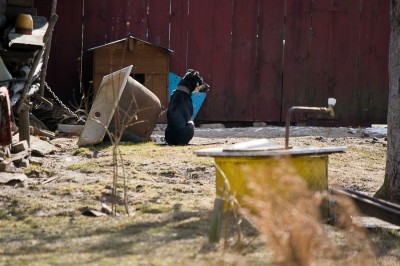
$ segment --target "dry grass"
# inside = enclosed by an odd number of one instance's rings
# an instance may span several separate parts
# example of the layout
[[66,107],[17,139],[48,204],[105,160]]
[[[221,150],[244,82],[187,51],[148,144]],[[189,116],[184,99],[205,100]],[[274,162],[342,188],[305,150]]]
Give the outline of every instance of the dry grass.
[[249,185],[252,195],[245,198],[246,208],[245,214],[254,224],[266,242],[268,247],[274,251],[278,263],[284,265],[325,265],[329,264],[336,265],[372,265],[377,260],[371,248],[369,240],[364,231],[352,224],[349,215],[354,208],[351,203],[343,199],[335,199],[342,210],[335,212],[338,216],[336,224],[342,231],[342,238],[339,244],[334,242],[338,239],[333,239],[323,222],[320,210],[324,207],[324,193],[310,191],[303,180],[290,165],[290,161],[284,160],[278,160],[275,168],[271,166],[269,174],[252,169],[248,171]]
[[[38,177],[33,175],[24,186],[0,186],[0,265],[129,265],[264,265],[309,263],[316,265],[371,265],[374,260],[380,265],[397,265],[400,261],[399,232],[386,230],[361,231],[350,223],[341,227],[331,226],[320,222],[317,206],[321,198],[303,189],[304,185],[298,179],[292,180],[295,175],[291,171],[277,172],[274,188],[263,184],[262,175],[251,175],[261,189],[253,204],[262,208],[263,212],[251,212],[251,219],[231,219],[223,242],[211,245],[208,241],[211,214],[215,197],[215,171],[212,158],[198,157],[192,152],[209,146],[191,146],[181,147],[159,146],[152,143],[136,145],[121,143],[120,148],[127,177],[127,203],[132,216],[125,215],[122,196],[118,196],[121,204],[116,208],[120,216],[88,217],[81,214],[80,209],[86,207],[99,210],[101,203],[110,204],[112,176],[112,146],[105,144],[87,150],[75,149],[65,150],[63,155],[46,158],[43,168],[36,168],[31,172],[42,171]],[[335,170],[340,170],[342,157],[333,157],[329,163],[335,165]],[[102,166],[93,172],[86,172],[85,168],[78,168],[82,164]],[[43,184],[48,178],[47,169],[55,173],[56,180]],[[369,160],[369,156],[358,156],[356,160]],[[239,220],[241,233],[239,243],[237,225]],[[355,157],[355,148],[351,153],[341,155]],[[375,258],[370,253],[369,242],[373,247]],[[280,260],[274,261],[276,254],[280,254]],[[77,167],[67,167],[66,162]],[[352,178],[349,172],[346,178]]]

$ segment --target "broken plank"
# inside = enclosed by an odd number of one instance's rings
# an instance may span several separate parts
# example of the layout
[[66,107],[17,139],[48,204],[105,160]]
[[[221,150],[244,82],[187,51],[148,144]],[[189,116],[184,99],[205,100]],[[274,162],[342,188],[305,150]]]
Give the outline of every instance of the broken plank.
[[32,35],[19,34],[15,32],[15,28],[12,29],[8,36],[9,42],[9,47],[14,48],[35,49],[39,49],[44,46],[44,36],[48,27],[49,23],[45,17],[37,16],[32,16],[33,22],[33,28]]

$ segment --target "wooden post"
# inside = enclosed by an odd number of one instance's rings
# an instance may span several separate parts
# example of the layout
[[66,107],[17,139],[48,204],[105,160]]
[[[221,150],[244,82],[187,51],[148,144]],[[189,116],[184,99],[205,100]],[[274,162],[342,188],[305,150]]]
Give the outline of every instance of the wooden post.
[[46,48],[48,42],[50,37],[50,33],[51,33],[58,18],[58,17],[59,16],[55,15],[51,17],[49,25],[44,36],[44,41],[43,39],[44,44],[43,48],[36,53],[35,58],[27,79],[25,83],[21,98],[20,99],[19,103],[17,105],[16,112],[18,115],[21,110],[22,105],[26,102],[27,94],[32,83],[33,76]]
[[30,114],[29,116],[30,110],[29,103],[27,104],[27,95],[30,87],[32,83],[33,76],[38,65],[42,57],[50,36],[49,36],[59,16],[53,15],[51,19],[43,40],[44,44],[43,48],[36,53],[32,67],[30,71],[27,79],[24,85],[24,88],[20,99],[16,107],[16,112],[19,116],[19,120],[20,140],[27,140],[30,147],[30,124],[29,120]]
[[[48,62],[51,48],[52,32],[52,30],[50,33],[49,40],[48,44],[47,44],[43,60],[44,60],[42,68],[41,76],[40,81],[39,94],[40,96],[44,96],[44,91],[45,81],[47,73]],[[56,14],[57,0],[53,0],[52,5],[51,13],[50,17],[52,17]]]
[[18,123],[19,129],[19,140],[21,141],[26,140],[28,144],[29,148],[30,146],[30,123],[29,119],[30,107],[25,103],[24,102],[21,106],[21,110],[20,110]]

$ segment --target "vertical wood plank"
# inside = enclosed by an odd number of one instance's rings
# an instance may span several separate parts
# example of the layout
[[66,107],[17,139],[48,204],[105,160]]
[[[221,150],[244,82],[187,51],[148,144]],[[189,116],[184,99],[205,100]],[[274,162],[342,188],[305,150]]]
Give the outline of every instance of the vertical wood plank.
[[[332,0],[318,0],[311,3],[310,9],[311,15],[310,20],[309,41],[309,63],[307,71],[309,76],[305,93],[305,100],[302,104],[309,106],[327,106],[328,97],[337,97],[335,90],[336,83],[335,72],[332,65],[333,53],[332,47],[333,37],[333,23],[340,17],[345,16],[347,10],[339,6],[336,6]],[[320,125],[324,123],[328,125],[332,122],[327,114],[317,113],[301,113],[296,116],[299,122],[305,122],[309,125]]]
[[[297,1],[293,0],[287,0],[286,5],[285,42],[284,51],[284,73],[283,80],[282,103],[282,111],[281,122],[285,121],[287,111],[291,106],[307,104],[307,89],[309,85],[310,76],[309,78],[310,50],[310,42],[311,20],[312,4],[311,0],[301,0]],[[297,121],[294,117],[291,121]]]
[[361,23],[360,27],[359,50],[358,85],[358,93],[360,100],[359,114],[357,120],[363,124],[367,124],[371,121],[378,121],[375,123],[386,123],[388,93],[387,89],[388,85],[388,61],[386,59],[389,53],[388,48],[389,47],[388,40],[390,25],[387,15],[389,11],[389,3],[385,1],[363,0],[362,3],[360,17]]
[[[213,26],[213,0],[191,0],[189,3],[188,40],[187,61],[188,63],[187,68],[198,70],[205,81],[210,83],[211,77],[211,63]],[[207,97],[204,104],[200,110],[196,118],[200,120],[204,119],[206,110],[208,107],[207,102],[209,97]]]
[[93,0],[88,1],[86,0],[85,2],[84,19],[83,17],[84,29],[84,42],[85,49],[87,49],[107,43],[111,41],[107,34],[107,30],[109,27],[109,21],[107,17],[108,1],[106,0],[101,0],[97,1]]
[[256,80],[254,100],[254,121],[270,121],[275,122],[280,121],[281,112],[282,90],[283,58],[284,19],[285,9],[285,1],[277,0],[259,1],[259,24],[257,50],[257,56],[256,60],[257,68],[255,75]]
[[[110,42],[109,36],[107,34],[107,30],[109,27],[109,21],[107,18],[108,0],[102,0],[96,1],[92,0],[88,1],[86,0],[84,8],[83,27],[83,37],[82,44],[83,42],[82,65],[82,80],[84,88],[88,88],[84,91],[87,91],[89,87],[89,82],[94,80],[93,72],[94,68],[93,59],[93,53],[84,53],[87,49],[101,45]],[[95,82],[91,84],[93,85],[92,93],[99,89],[93,84],[101,84]]]
[[[75,92],[79,92],[79,66],[78,62],[81,55],[81,26],[82,2],[78,1],[71,9],[71,3],[64,1],[58,1],[57,9],[59,17],[57,21],[53,35],[51,51],[48,69],[47,81],[50,86],[56,93],[60,99],[72,99],[73,93]],[[50,2],[48,7],[41,7],[50,12],[51,4]]]
[[148,41],[156,45],[163,46],[161,47],[169,48],[169,36],[170,4],[170,0],[149,0],[148,28]]
[[213,21],[211,35],[212,42],[211,52],[209,56],[211,60],[210,64],[210,78],[209,82],[211,86],[211,91],[209,92],[205,102],[202,106],[206,107],[203,109],[204,117],[199,117],[205,120],[224,121],[228,121],[230,116],[224,110],[230,105],[229,96],[231,92],[231,88],[228,84],[231,70],[232,42],[232,36],[231,34],[233,26],[234,1],[230,0],[220,0],[213,3]]
[[[307,70],[309,73],[308,85],[305,89],[305,101],[301,103],[310,106],[326,106],[328,97],[335,97],[334,92],[334,88],[336,81],[333,75],[334,70],[332,68],[332,43],[333,39],[332,25],[337,18],[338,17],[343,16],[346,11],[336,6],[332,6],[332,0],[317,0],[312,3],[311,10],[309,37],[309,66]],[[312,113],[302,116],[305,117],[322,117],[321,114]]]
[[40,1],[36,1],[34,6],[37,8],[38,15],[41,16],[49,17],[51,12],[52,0],[42,0]]
[[375,39],[377,40],[376,55],[376,66],[377,70],[373,75],[377,75],[376,86],[374,90],[375,95],[380,95],[379,99],[376,104],[378,107],[374,112],[374,114],[371,119],[371,123],[386,124],[387,122],[388,105],[389,85],[389,75],[388,71],[389,59],[389,50],[390,28],[390,22],[389,15],[390,5],[389,1],[383,0],[379,0],[377,9],[379,10],[378,18],[378,22],[376,26],[376,32],[380,35]]
[[148,16],[147,11],[148,13],[149,0],[129,0],[123,1],[119,1],[124,4],[123,8],[125,16],[125,20],[124,24],[126,29],[123,38],[130,34],[134,37],[147,41],[148,39],[147,33],[148,29]]
[[189,3],[188,39],[188,68],[199,70],[201,74],[206,80],[210,80],[210,68],[212,40],[212,32],[213,0],[191,0]]
[[171,0],[171,6],[170,25],[171,29],[170,44],[170,48],[175,52],[171,59],[171,72],[181,76],[186,72],[187,68],[187,41],[188,27],[188,0]]
[[337,99],[337,104],[335,110],[336,125],[351,125],[358,120],[357,116],[361,112],[357,81],[358,57],[359,48],[358,44],[360,24],[359,16],[360,14],[360,1],[341,1],[333,1],[334,7],[338,8],[340,12],[335,12],[332,23],[332,65],[336,82],[329,87],[329,94]]
[[[125,18],[127,8],[125,1],[121,0],[115,0],[113,1],[108,1],[107,18],[109,21],[107,32],[107,36],[109,36],[109,39],[112,41],[118,40],[123,38],[126,37],[126,18]],[[130,1],[130,0],[126,1],[129,5]]]
[[246,1],[235,1],[233,18],[232,41],[231,71],[227,84],[230,89],[225,99],[230,103],[225,109],[225,117],[234,117],[229,121],[253,121],[254,91],[255,80],[254,77],[256,70],[255,58],[256,54],[256,41],[258,6],[258,0],[250,0]]

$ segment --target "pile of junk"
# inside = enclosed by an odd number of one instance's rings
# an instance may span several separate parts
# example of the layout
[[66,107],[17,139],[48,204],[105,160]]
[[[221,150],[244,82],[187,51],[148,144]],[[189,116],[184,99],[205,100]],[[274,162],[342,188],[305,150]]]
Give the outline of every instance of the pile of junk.
[[[0,0],[0,31],[2,38],[0,42],[0,172],[12,172],[12,165],[26,166],[35,148],[36,135],[49,140],[56,137],[54,131],[74,133],[80,137],[77,144],[81,146],[93,145],[102,142],[107,132],[112,132],[113,136],[121,134],[120,139],[133,142],[149,141],[152,132],[161,113],[161,103],[155,94],[131,77],[132,65],[104,76],[89,113],[84,110],[77,105],[74,112],[62,103],[45,81],[50,50],[53,30],[58,18],[56,11],[57,1],[53,0],[49,20],[45,17],[38,16],[32,0]],[[60,131],[60,126],[64,126],[65,131]]]
[[52,33],[58,17],[55,12],[57,1],[53,0],[50,19],[37,15],[37,11],[32,0],[0,0],[0,30],[1,36],[0,49],[0,171],[6,159],[13,156],[13,136],[19,137],[19,142],[24,142],[28,150],[30,146],[30,136],[34,130],[36,135],[47,135],[52,136],[52,131],[44,130],[46,127],[42,121],[33,115],[33,110],[38,106],[46,106],[51,109],[53,102],[45,97],[45,89],[51,91],[45,81],[52,36]]

